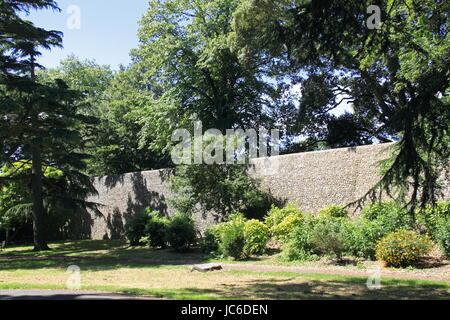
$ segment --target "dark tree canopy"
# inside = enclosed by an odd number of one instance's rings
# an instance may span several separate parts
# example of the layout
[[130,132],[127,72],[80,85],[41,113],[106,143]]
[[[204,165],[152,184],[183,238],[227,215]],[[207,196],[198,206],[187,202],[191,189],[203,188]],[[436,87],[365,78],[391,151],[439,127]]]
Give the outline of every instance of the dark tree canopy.
[[[79,208],[91,205],[85,202],[86,195],[96,192],[89,178],[83,172],[87,156],[80,149],[84,142],[79,132],[81,127],[95,124],[95,118],[77,113],[79,92],[70,90],[60,78],[50,82],[37,82],[36,71],[39,66],[35,61],[41,50],[61,45],[61,32],[47,31],[19,17],[19,12],[27,12],[32,9],[58,9],[54,1],[0,1],[0,28],[1,32],[0,43],[0,90],[2,94],[0,98],[0,113],[1,167],[21,163],[15,170],[9,170],[10,174],[0,176],[0,183],[16,180],[23,180],[29,186],[33,220],[34,243],[36,250],[48,249],[46,242],[45,225],[46,209],[44,203],[66,202],[66,206],[72,205]],[[61,171],[67,184],[65,191],[44,193],[44,172],[48,166]],[[22,171],[25,165],[31,165],[31,170]]]
[[[303,84],[303,95],[300,107],[298,123],[303,130],[319,131],[326,127],[331,132],[326,139],[331,144],[339,144],[340,134],[359,137],[354,142],[366,142],[369,138],[381,141],[398,140],[393,157],[381,180],[371,191],[369,195],[374,196],[379,188],[398,193],[401,197],[412,191],[410,205],[434,203],[439,191],[439,176],[444,167],[448,167],[450,110],[449,105],[449,75],[450,65],[448,23],[449,2],[437,0],[409,1],[349,1],[345,0],[325,1],[245,0],[235,14],[234,31],[231,37],[243,60],[252,63],[263,61],[274,69],[289,74]],[[339,105],[335,103],[344,97],[351,101],[354,111],[353,116],[345,115],[337,119],[325,114]],[[382,12],[380,29],[369,29],[366,24],[368,18],[367,9],[370,5],[378,5]]]

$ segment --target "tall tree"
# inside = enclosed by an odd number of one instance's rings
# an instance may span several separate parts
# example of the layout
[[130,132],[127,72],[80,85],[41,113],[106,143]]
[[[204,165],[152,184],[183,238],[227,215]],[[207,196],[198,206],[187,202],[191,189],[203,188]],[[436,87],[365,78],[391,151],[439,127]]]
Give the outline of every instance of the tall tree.
[[[356,117],[362,115],[371,122],[367,133],[373,138],[398,140],[391,160],[379,183],[367,195],[375,198],[381,188],[399,199],[410,195],[408,203],[412,210],[417,204],[435,203],[440,187],[439,176],[444,168],[448,168],[450,111],[449,104],[449,72],[450,66],[448,22],[449,2],[444,0],[380,0],[376,1],[344,0],[329,1],[319,0],[244,0],[235,15],[233,40],[244,61],[270,61],[272,65],[295,78],[300,78],[304,92],[299,114],[302,126],[322,121],[321,115],[338,106],[336,102],[346,96],[352,103]],[[372,18],[367,13],[370,5],[377,5],[381,10],[381,24],[375,29],[367,23]],[[310,83],[318,83],[323,90],[307,91],[318,87]]]
[[[271,76],[266,68],[256,65],[243,65],[228,44],[228,34],[232,31],[231,26],[233,13],[241,0],[207,0],[203,1],[175,0],[162,1],[152,0],[149,4],[149,9],[140,21],[139,37],[140,43],[137,49],[132,51],[133,64],[129,71],[138,80],[133,99],[137,108],[131,113],[143,126],[140,135],[141,144],[168,154],[174,143],[170,140],[173,130],[184,128],[193,133],[195,121],[201,121],[204,129],[219,129],[224,135],[227,129],[257,129],[263,127],[267,129],[274,129],[286,123],[295,108],[287,98],[288,93],[282,78],[274,78],[268,81]],[[199,165],[192,167],[179,167],[173,187],[180,196],[177,204],[181,210],[191,212],[195,205],[209,209],[214,208],[223,218],[237,208],[242,208],[242,201],[246,200],[253,201],[257,196],[243,192],[244,186],[256,187],[245,175],[245,166],[219,166]],[[195,199],[201,193],[204,198]],[[208,200],[208,194],[215,194]],[[212,190],[212,181],[216,181]]]
[[140,75],[140,90],[152,92],[152,97],[142,115],[142,120],[144,124],[143,137],[157,138],[155,142],[165,139],[161,145],[165,147],[173,130],[182,127],[192,129],[194,119],[202,120],[204,128],[217,128],[225,133],[225,129],[240,128],[257,128],[261,126],[273,129],[277,123],[275,118],[289,113],[291,104],[281,104],[282,96],[286,93],[282,81],[266,81],[266,71],[257,65],[245,66],[240,63],[237,55],[230,50],[228,43],[228,35],[231,30],[232,14],[241,1],[235,0],[216,0],[196,1],[180,0],[158,1],[154,0],[149,3],[150,7],[140,22],[139,36],[140,46],[131,52],[134,63],[132,69]]
[[[88,178],[81,173],[86,155],[79,152],[78,148],[82,143],[78,130],[82,124],[92,124],[96,121],[91,117],[84,116],[78,113],[76,104],[78,93],[68,89],[66,84],[60,80],[50,83],[40,83],[36,81],[36,68],[40,67],[35,60],[40,54],[39,49],[61,45],[61,33],[54,31],[47,31],[34,26],[31,22],[22,19],[18,14],[33,9],[53,8],[59,10],[54,1],[2,1],[0,7],[2,18],[0,23],[1,35],[0,45],[1,63],[0,86],[2,93],[0,104],[2,112],[0,134],[2,145],[2,164],[20,161],[23,165],[32,164],[31,174],[27,178],[30,184],[32,204],[33,231],[35,250],[48,250],[45,238],[45,218],[44,197],[49,196],[44,194],[43,186],[43,167],[51,166],[62,171],[69,183],[75,187],[74,201],[83,202],[86,194],[95,192]],[[25,178],[13,171],[10,175],[1,177],[0,181]]]
[[82,92],[79,102],[81,114],[94,115],[99,118],[99,124],[92,130],[84,130],[80,132],[86,139],[85,151],[93,157],[88,161],[87,170],[88,174],[95,176],[156,169],[170,166],[170,158],[159,150],[150,150],[145,142],[140,144],[139,136],[143,126],[140,120],[140,112],[147,105],[151,103],[151,95],[141,90],[139,80],[141,76],[129,68],[121,67],[119,71],[113,72],[109,66],[100,65],[92,60],[81,60],[73,56],[71,56],[61,62],[59,66],[53,69],[47,69],[37,75],[39,79],[63,79],[71,89]]

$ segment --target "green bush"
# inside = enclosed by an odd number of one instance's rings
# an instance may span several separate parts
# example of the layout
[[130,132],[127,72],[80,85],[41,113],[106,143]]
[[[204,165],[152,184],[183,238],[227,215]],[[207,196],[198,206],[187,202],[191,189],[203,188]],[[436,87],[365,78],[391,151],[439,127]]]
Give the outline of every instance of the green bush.
[[378,241],[390,233],[402,229],[411,229],[412,221],[410,215],[392,202],[380,203],[367,206],[362,210],[362,216],[351,223],[347,225],[345,233],[346,234],[345,241],[348,252],[352,255],[356,257],[375,259],[375,246]]
[[269,228],[265,224],[257,220],[253,219],[245,222],[244,227],[244,238],[245,242],[243,250],[245,255],[247,256],[264,254],[266,250],[266,246],[270,236]]
[[220,234],[218,226],[212,226],[208,228],[205,231],[204,237],[202,239],[201,244],[202,252],[208,254],[214,255],[220,253]]
[[372,204],[365,206],[361,212],[361,215],[365,218],[369,220],[374,220],[384,216],[400,216],[406,213],[398,204],[392,201],[393,202],[381,202]]
[[376,245],[376,255],[377,259],[385,262],[387,266],[398,267],[403,267],[412,265],[428,254],[432,247],[431,241],[424,237],[412,231],[406,230],[399,230],[389,234],[378,242]]
[[349,222],[347,219],[338,217],[328,216],[327,219],[322,218],[320,222],[315,225],[312,231],[311,236],[311,243],[313,250],[317,253],[323,254],[341,259],[346,250],[345,233],[345,224]]
[[436,225],[436,227],[432,235],[433,239],[438,243],[447,257],[450,258],[450,216],[446,216],[448,217],[441,217],[437,220]]
[[[145,208],[147,209],[142,210],[137,213],[126,222],[125,227],[125,234],[127,238],[132,246],[141,245],[145,244],[140,240],[146,236],[145,228],[147,224],[151,219],[154,214],[149,208]],[[160,214],[157,211],[156,214]]]
[[295,228],[300,225],[303,224],[304,220],[303,214],[298,212],[290,214],[284,218],[281,222],[270,229],[273,238],[278,241],[282,243],[286,243],[289,239],[290,236]]
[[337,218],[348,217],[349,213],[347,209],[343,206],[329,206],[322,209],[318,212],[318,216],[321,218]]
[[220,248],[222,253],[226,256],[228,256],[238,260],[245,258],[244,250],[245,242],[244,230],[243,225],[235,223],[230,223],[221,233],[221,239]]
[[160,217],[157,215],[153,214],[151,218],[147,223],[145,228],[145,232],[148,238],[148,242],[151,247],[158,247],[165,248],[167,244],[168,226],[170,222],[167,218]]
[[315,260],[318,258],[313,251],[314,247],[312,241],[312,237],[313,225],[309,224],[303,224],[295,227],[289,238],[289,240],[283,247],[283,256],[286,260],[291,261],[310,261]]
[[430,205],[423,210],[418,210],[417,215],[417,220],[419,224],[424,226],[427,234],[440,246],[447,257],[450,257],[450,202],[438,201],[435,207]]
[[182,252],[187,251],[190,247],[192,245],[196,243],[196,235],[197,233],[194,222],[190,217],[184,215],[178,214],[172,218],[168,224],[167,229],[167,239],[172,248],[173,248],[177,251]]
[[356,220],[346,226],[345,235],[346,233],[345,241],[348,252],[355,257],[370,259],[375,259],[375,246],[377,242],[388,234],[397,230],[397,229],[393,224],[387,223],[385,219],[380,219],[370,220],[362,218],[357,218]]
[[276,226],[282,222],[286,217],[292,214],[296,214],[299,215],[301,214],[301,210],[292,203],[288,203],[284,208],[279,208],[273,205],[271,209],[265,217],[265,224],[270,228],[272,228]]
[[419,210],[416,214],[418,223],[424,226],[426,230],[426,232],[434,238],[434,234],[437,230],[438,226],[441,223],[442,219],[450,219],[450,202],[444,202],[440,201],[434,206],[429,205],[423,210]]

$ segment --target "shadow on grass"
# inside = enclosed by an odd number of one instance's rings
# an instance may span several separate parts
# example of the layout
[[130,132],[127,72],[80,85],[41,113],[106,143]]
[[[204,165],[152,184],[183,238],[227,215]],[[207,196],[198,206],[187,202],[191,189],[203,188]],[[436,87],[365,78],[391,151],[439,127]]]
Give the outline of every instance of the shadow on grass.
[[24,246],[13,246],[9,248],[5,251],[0,253],[0,258],[3,256],[47,256],[58,255],[75,254],[95,251],[104,250],[113,250],[119,247],[123,247],[127,242],[120,240],[79,240],[81,241],[61,242],[56,242],[49,245],[52,250],[38,252],[34,251],[30,246],[29,249],[20,249]]
[[242,283],[238,285],[228,285],[226,291],[218,294],[230,297],[230,293],[235,292],[240,292],[240,298],[283,300],[293,299],[298,300],[305,299],[309,300],[318,299],[346,300],[351,299],[369,300],[390,299],[450,299],[450,289],[448,286],[435,284],[427,285],[407,284],[403,282],[395,282],[384,284],[382,288],[378,290],[369,290],[366,286],[366,281],[361,279],[355,280],[309,280],[303,283],[288,283],[297,278],[283,279],[283,281],[271,279],[263,280],[254,280]]
[[[50,255],[16,255],[12,254],[4,255],[0,255],[0,271],[16,270],[21,269],[29,270],[47,268],[66,268],[70,265],[77,265],[84,270],[93,270],[98,271],[107,270],[111,270],[125,267],[130,268],[152,268],[172,266],[174,267],[188,265],[204,263],[206,259],[205,255],[198,248],[194,248],[185,253],[179,253],[171,249],[158,250],[146,247],[140,248],[131,248],[119,246],[111,249],[106,252],[98,253],[93,252],[92,249],[78,248],[74,245],[64,247],[64,250],[55,251]],[[95,250],[101,250],[97,246]]]

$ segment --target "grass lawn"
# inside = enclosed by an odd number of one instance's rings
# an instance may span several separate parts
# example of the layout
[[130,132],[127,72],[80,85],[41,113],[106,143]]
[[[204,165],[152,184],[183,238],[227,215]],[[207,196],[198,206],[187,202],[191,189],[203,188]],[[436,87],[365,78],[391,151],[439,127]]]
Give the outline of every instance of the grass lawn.
[[382,290],[369,290],[366,286],[367,277],[354,277],[334,275],[304,274],[289,272],[261,272],[238,270],[225,270],[208,273],[189,272],[189,265],[204,262],[202,255],[196,250],[186,254],[179,254],[170,250],[154,250],[143,247],[139,248],[128,247],[123,241],[78,241],[51,244],[53,250],[37,254],[26,246],[9,248],[0,254],[0,289],[65,289],[68,276],[66,270],[69,265],[78,265],[81,269],[81,289],[88,289],[160,297],[172,299],[412,299],[450,299],[450,283],[413,280],[382,279]]

